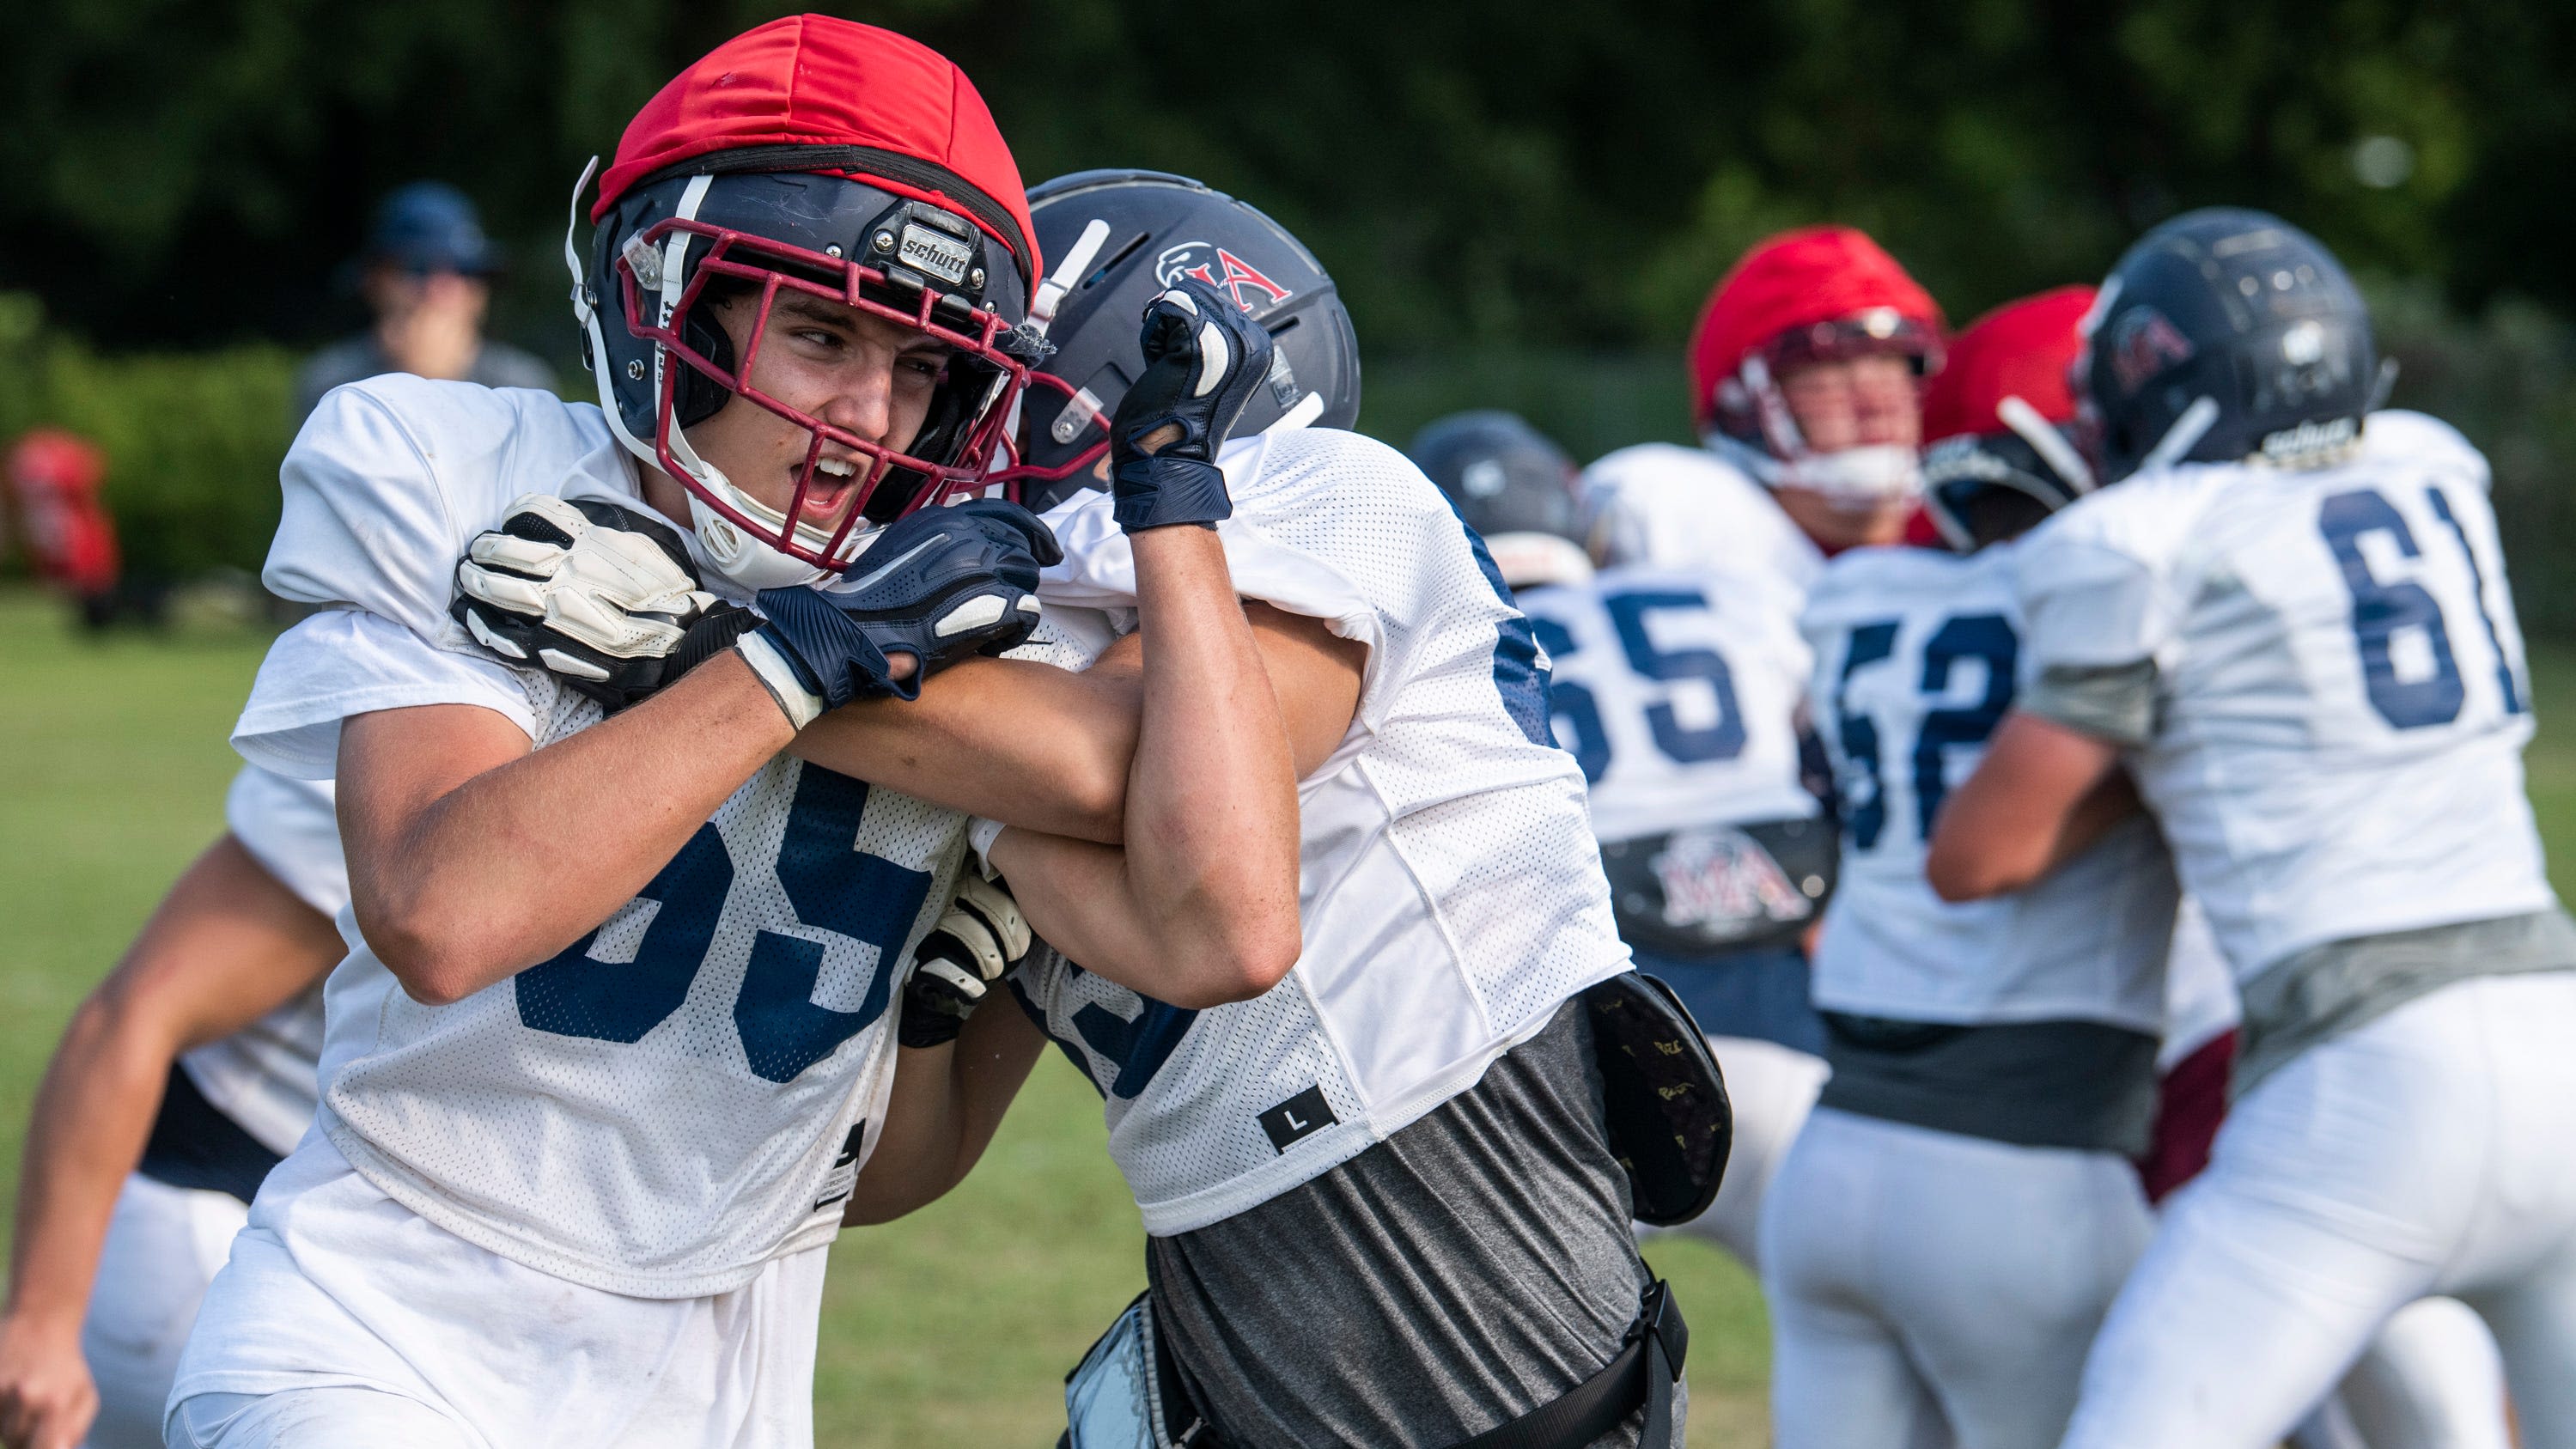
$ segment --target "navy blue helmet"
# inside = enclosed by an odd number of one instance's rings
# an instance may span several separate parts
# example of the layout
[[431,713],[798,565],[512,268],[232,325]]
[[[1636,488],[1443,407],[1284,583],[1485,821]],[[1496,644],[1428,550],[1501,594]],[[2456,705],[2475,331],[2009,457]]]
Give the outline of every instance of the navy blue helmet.
[[1516,414],[1497,409],[1455,413],[1427,425],[1414,437],[1407,454],[1452,503],[1469,526],[1482,535],[1534,532],[1580,541],[1574,481],[1578,472],[1567,453]]
[[1582,549],[1577,467],[1562,449],[1517,415],[1501,410],[1476,410],[1449,415],[1426,426],[1415,436],[1407,454],[1450,501],[1468,527],[1483,538],[1507,585],[1514,589],[1581,582],[1591,576],[1590,561]]
[[2333,454],[2354,442],[2382,384],[2368,310],[2345,270],[2319,241],[2267,212],[2208,207],[2158,225],[2128,250],[2103,285],[2081,367],[2106,480],[2181,461],[2228,461],[2257,455],[2291,466]]
[[1360,368],[1354,330],[1331,277],[1303,244],[1258,209],[1188,178],[1144,170],[1096,170],[1064,175],[1030,188],[1027,194],[1040,252],[1052,266],[1029,309],[1053,348],[1023,398],[1014,467],[1004,473],[1030,505],[1041,509],[1087,485],[1087,471],[1108,448],[1108,418],[1144,365],[1138,329],[1147,303],[1181,276],[1192,276],[1233,297],[1275,340],[1271,373],[1233,430],[1238,438],[1251,436],[1297,411],[1314,425],[1348,429],[1358,420]]

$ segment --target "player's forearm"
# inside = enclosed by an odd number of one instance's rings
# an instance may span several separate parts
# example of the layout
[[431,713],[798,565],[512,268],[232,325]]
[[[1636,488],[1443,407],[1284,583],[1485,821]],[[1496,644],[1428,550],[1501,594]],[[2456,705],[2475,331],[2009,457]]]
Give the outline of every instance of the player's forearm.
[[1043,1048],[1044,1038],[1013,1002],[989,1000],[965,1025],[956,1041],[935,1047],[900,1049],[892,1093],[878,1141],[855,1185],[843,1219],[845,1227],[889,1222],[928,1205],[961,1183],[981,1157]]
[[1257,996],[1287,973],[1301,950],[1298,905],[1299,823],[1296,774],[1286,722],[1250,623],[1236,597],[1222,547],[1213,531],[1183,527],[1141,531],[1133,536],[1143,652],[1143,708],[1124,817],[1125,879],[1143,929],[1170,952],[1188,952],[1209,972]]
[[349,843],[353,902],[364,937],[414,998],[437,1005],[459,999],[562,951],[640,892],[736,789],[795,735],[776,703],[737,656],[725,653],[677,685],[607,722],[493,767],[425,801],[360,794],[404,823],[388,835],[363,811],[352,812],[350,782],[400,767],[378,755],[405,747],[399,735],[379,738],[352,719],[342,741],[343,832]]
[[117,1009],[115,1002],[95,995],[76,1012],[38,1090],[22,1157],[5,1316],[17,1325],[76,1335],[83,1318],[114,1202],[142,1154],[178,1044]]
[[1121,840],[1128,776],[1136,745],[1142,690],[1132,662],[1112,659],[1079,673],[1025,660],[978,659],[958,664],[925,684],[918,701],[866,700],[824,714],[797,737],[792,752],[828,769],[946,807],[1049,833],[1109,843]]
[[1948,797],[1935,821],[1924,871],[1936,893],[1952,903],[1989,898],[2025,888],[2091,844],[2136,805],[2125,784],[2104,788],[2117,775],[2118,746],[2045,719],[2015,710],[1997,728],[1975,773]]

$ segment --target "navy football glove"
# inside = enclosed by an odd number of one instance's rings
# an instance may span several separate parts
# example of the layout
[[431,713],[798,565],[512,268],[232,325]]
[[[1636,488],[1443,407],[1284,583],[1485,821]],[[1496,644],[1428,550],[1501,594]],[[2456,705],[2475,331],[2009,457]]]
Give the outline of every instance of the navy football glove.
[[970,864],[961,874],[954,901],[914,952],[915,968],[907,983],[897,1032],[901,1046],[920,1048],[954,1041],[969,1016],[989,997],[994,983],[1030,954],[1035,938],[1004,883],[984,879]]
[[529,494],[518,500],[501,527],[476,536],[456,570],[457,593],[449,612],[484,648],[515,664],[544,669],[612,713],[639,701],[724,649],[759,621],[750,612],[706,594],[676,529],[641,512],[604,501]]
[[[762,590],[756,601],[768,624],[736,645],[799,729],[826,709],[863,697],[916,698],[924,677],[974,654],[998,654],[1024,641],[1039,619],[1038,570],[1061,559],[1061,551],[1048,527],[1024,507],[997,499],[980,499],[951,507],[928,508],[907,515],[886,528],[835,584]],[[910,654],[918,666],[907,680],[891,678],[890,654]]]
[[1274,345],[1266,331],[1221,291],[1186,276],[1147,305],[1141,340],[1147,368],[1119,401],[1111,422],[1114,518],[1128,532],[1180,524],[1210,525],[1231,515],[1231,501],[1215,456],[1270,370]]

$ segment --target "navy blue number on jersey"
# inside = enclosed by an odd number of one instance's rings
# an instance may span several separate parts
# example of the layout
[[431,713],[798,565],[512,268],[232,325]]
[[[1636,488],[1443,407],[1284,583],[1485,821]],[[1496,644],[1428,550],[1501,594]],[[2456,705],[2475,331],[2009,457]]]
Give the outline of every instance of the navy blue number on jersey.
[[[2319,530],[2338,563],[2352,601],[2351,620],[2369,702],[2394,729],[2413,729],[2449,723],[2459,718],[2466,690],[2440,604],[2431,592],[2412,580],[2383,581],[2373,574],[2360,541],[2373,533],[2385,534],[2403,559],[2425,558],[2402,514],[2377,490],[2361,489],[2328,496],[2320,506]],[[2464,529],[2439,486],[2427,486],[2429,507],[2453,531],[2495,662],[2505,711],[2518,714],[2525,707],[2501,643],[2501,632],[2486,608],[2484,578]],[[2427,678],[2400,680],[2395,665],[2395,639],[2408,628],[2422,630],[2433,667]]]
[[[1957,663],[1973,659],[1984,666],[1983,692],[1973,703],[1926,710],[1908,753],[1919,828],[1927,834],[1946,796],[1950,752],[1982,747],[2013,702],[2019,640],[2003,616],[1984,614],[1946,618],[1924,643],[1916,687],[1926,697],[1947,696]],[[1845,706],[1842,699],[1855,672],[1892,658],[1900,623],[1891,619],[1854,627],[1838,679],[1835,706],[1839,744],[1847,765],[1841,783],[1848,839],[1857,851],[1874,849],[1886,827],[1886,759],[1876,721]]]
[[[1715,722],[1698,728],[1684,724],[1673,702],[1675,691],[1645,708],[1645,722],[1660,754],[1684,765],[1735,759],[1746,746],[1746,731],[1728,663],[1717,651],[1704,647],[1665,649],[1656,644],[1646,620],[1657,613],[1712,613],[1704,594],[1697,590],[1647,590],[1603,597],[1602,603],[1618,636],[1629,668],[1642,679],[1685,687],[1695,682],[1705,685],[1714,704]],[[1610,767],[1612,749],[1596,697],[1582,684],[1561,680],[1551,684],[1549,699],[1559,744],[1575,753],[1588,783],[1599,780]],[[1552,655],[1574,654],[1578,646],[1569,631],[1551,621],[1539,620],[1539,637]]]
[[[756,938],[733,1014],[747,1060],[756,1076],[779,1083],[791,1080],[884,1014],[898,952],[928,896],[932,875],[854,849],[869,786],[810,764],[802,767],[775,868],[780,886],[808,932],[877,947],[878,959],[857,1009],[845,1012],[811,1002],[826,952],[823,941],[763,929]],[[657,906],[630,963],[606,964],[589,956],[597,930],[514,979],[521,1023],[552,1034],[632,1043],[679,1010],[705,958],[736,871],[715,825],[704,825],[637,897]]]

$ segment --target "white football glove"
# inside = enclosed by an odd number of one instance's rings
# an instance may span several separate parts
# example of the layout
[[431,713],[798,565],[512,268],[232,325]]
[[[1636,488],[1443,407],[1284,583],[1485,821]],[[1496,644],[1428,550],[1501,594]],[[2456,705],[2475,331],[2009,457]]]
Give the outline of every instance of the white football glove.
[[954,901],[914,952],[915,968],[907,985],[897,1036],[905,1047],[933,1046],[954,1040],[967,1018],[990,995],[992,984],[1029,955],[1034,944],[1034,935],[1007,887],[969,870],[961,873]]
[[528,494],[516,501],[502,527],[477,535],[458,565],[452,614],[483,647],[514,663],[543,668],[612,711],[638,701],[729,644],[757,619],[703,591],[677,530],[634,510],[607,502]]

